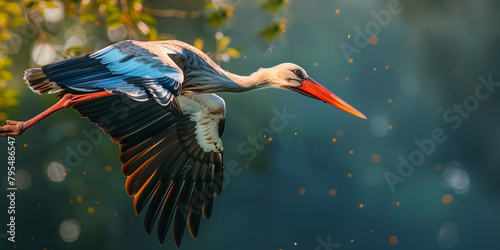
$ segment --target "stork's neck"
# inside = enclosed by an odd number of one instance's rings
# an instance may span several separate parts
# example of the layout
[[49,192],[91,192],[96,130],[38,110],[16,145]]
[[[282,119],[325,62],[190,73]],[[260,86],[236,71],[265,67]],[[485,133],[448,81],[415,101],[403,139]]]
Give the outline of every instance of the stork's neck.
[[266,87],[268,86],[268,81],[266,75],[266,69],[261,69],[248,76],[242,76],[225,71],[217,65],[211,65],[212,67],[200,71],[196,71],[196,74],[189,74],[183,85],[183,93],[206,93],[229,92],[238,93]]
[[265,69],[260,69],[248,76],[242,76],[225,71],[225,75],[230,81],[226,82],[227,87],[231,88],[235,91],[227,91],[230,92],[244,92],[256,89],[265,87],[269,84],[265,73]]

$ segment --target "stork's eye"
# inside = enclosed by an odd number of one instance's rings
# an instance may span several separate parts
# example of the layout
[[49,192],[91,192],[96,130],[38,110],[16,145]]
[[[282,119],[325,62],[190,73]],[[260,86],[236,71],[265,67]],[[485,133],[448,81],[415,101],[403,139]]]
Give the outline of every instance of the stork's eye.
[[304,76],[301,70],[297,69],[295,69],[291,71],[299,78],[302,79],[304,79]]

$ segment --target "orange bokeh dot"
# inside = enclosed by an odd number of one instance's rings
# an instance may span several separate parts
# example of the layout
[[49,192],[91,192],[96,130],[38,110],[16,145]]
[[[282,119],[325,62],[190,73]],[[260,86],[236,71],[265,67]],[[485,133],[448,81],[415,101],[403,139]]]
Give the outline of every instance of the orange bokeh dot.
[[301,194],[299,195],[304,195],[306,191],[305,192],[305,188],[300,188],[299,193]]
[[372,162],[377,163],[381,161],[381,156],[379,154],[375,153],[371,156],[371,158]]
[[397,237],[393,235],[394,236],[390,236],[389,239],[390,244],[395,245],[398,243],[398,239]]
[[336,189],[331,189],[329,192],[330,195],[332,196],[336,196],[337,194],[337,193]]
[[337,140],[338,139],[334,138],[333,137],[332,142],[336,142]]
[[338,130],[336,133],[338,137],[342,137],[344,134],[345,133],[341,130]]
[[391,103],[392,103],[392,99],[388,99],[388,102]]
[[446,194],[442,197],[442,201],[444,204],[448,204],[451,203],[453,198],[452,197],[450,194]]
[[29,146],[27,144],[23,144],[23,148],[24,146],[25,148]]
[[352,154],[355,152],[352,150],[350,150],[349,153]]
[[347,176],[349,177],[347,178],[349,178],[353,177],[352,176],[351,172],[350,174],[349,172]]
[[353,58],[349,59],[349,63],[353,63],[353,59],[351,59]]
[[112,167],[108,165],[108,166],[105,167],[105,171],[109,172],[112,171]]
[[376,35],[372,35],[369,39],[369,42],[374,45],[375,44],[379,43],[378,42],[378,37]]
[[340,12],[339,8],[338,10],[337,8],[335,11],[336,14],[339,14]]
[[274,138],[270,137],[269,136],[268,141],[272,141],[273,139]]
[[362,202],[360,205],[359,203],[359,208],[363,208],[364,206],[364,204]]
[[389,125],[388,128],[390,130],[394,127],[391,125]]
[[384,67],[387,69],[389,69],[389,66],[387,65]]
[[435,167],[436,172],[437,171],[440,171],[442,169],[442,165],[441,164],[437,164]]

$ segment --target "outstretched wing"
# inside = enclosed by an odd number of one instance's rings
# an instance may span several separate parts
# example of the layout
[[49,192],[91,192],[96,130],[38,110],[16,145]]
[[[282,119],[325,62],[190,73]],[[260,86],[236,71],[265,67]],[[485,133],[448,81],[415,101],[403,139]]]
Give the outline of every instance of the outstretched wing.
[[138,215],[149,201],[144,223],[146,232],[149,236],[158,217],[158,239],[161,245],[173,218],[173,231],[175,244],[179,247],[187,222],[191,235],[197,237],[202,212],[207,219],[211,216],[214,195],[219,195],[222,189],[223,175],[223,149],[220,137],[224,129],[225,106],[223,99],[214,94],[200,94],[198,95],[180,96],[176,98],[182,110],[175,106],[162,106],[151,100],[140,102],[133,101],[125,95],[115,95],[98,98],[76,104],[73,108],[98,126],[116,142],[120,144],[121,151],[122,173],[127,176],[126,187],[127,193],[134,198],[134,209]]
[[110,92],[127,94],[131,98],[137,101],[145,101],[151,98],[155,99],[160,104],[166,106],[180,93],[184,76],[182,71],[168,55],[175,52],[164,46],[153,43],[127,40],[116,43],[93,53],[54,63],[39,68],[29,69],[25,72],[25,78],[32,89],[42,94],[47,92],[52,93],[62,90],[81,92],[94,92],[106,90]]

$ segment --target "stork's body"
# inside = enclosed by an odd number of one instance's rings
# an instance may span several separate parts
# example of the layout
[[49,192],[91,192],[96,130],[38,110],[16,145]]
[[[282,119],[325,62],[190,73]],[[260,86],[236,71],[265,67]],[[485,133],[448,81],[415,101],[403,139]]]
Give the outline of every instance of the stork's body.
[[39,93],[59,93],[61,101],[28,122],[6,121],[0,129],[0,136],[9,136],[21,134],[42,119],[62,108],[72,107],[98,126],[116,142],[120,144],[122,171],[127,178],[126,187],[127,193],[134,198],[134,209],[138,215],[149,201],[145,219],[145,230],[149,236],[158,217],[158,241],[162,244],[173,218],[174,241],[179,247],[187,223],[193,238],[197,236],[202,212],[208,219],[211,214],[214,195],[220,195],[223,178],[223,147],[220,138],[224,129],[225,107],[223,99],[212,93],[223,92],[243,92],[259,88],[272,87],[292,90],[310,97],[324,101],[354,115],[365,118],[361,113],[308,77],[304,70],[295,64],[287,63],[266,69],[261,69],[249,76],[239,76],[223,70],[203,52],[183,42],[170,40],[157,42],[122,41],[93,53],[26,71],[25,78],[30,87]]

